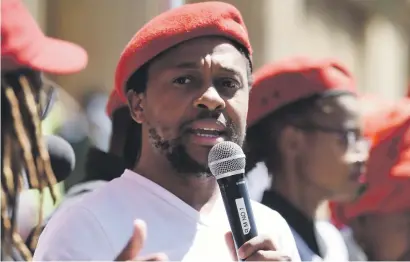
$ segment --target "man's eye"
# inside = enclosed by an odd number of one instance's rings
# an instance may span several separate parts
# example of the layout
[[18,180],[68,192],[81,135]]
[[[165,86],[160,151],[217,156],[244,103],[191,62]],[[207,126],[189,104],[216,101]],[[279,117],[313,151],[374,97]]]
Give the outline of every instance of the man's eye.
[[191,77],[187,77],[186,76],[182,77],[179,77],[173,80],[173,83],[180,85],[186,85],[191,83],[192,81]]
[[238,89],[240,88],[240,84],[235,80],[231,79],[222,79],[220,82],[221,86],[225,88],[232,89]]

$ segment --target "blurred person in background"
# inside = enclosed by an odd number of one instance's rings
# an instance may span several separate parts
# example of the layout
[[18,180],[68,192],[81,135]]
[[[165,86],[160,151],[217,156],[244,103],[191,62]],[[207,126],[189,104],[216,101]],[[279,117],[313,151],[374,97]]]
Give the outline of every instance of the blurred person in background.
[[[99,149],[101,151],[105,152],[109,151],[110,137],[112,133],[112,122],[110,118],[105,111],[109,97],[105,92],[97,91],[91,91],[90,93],[86,94],[83,100],[83,104],[84,112],[86,116],[88,124],[88,137],[92,146]],[[89,88],[89,90],[95,90],[95,88]]]
[[124,167],[129,169],[134,167],[140,155],[141,147],[141,125],[137,123],[132,119],[127,102],[123,101],[115,89],[110,94],[105,110],[108,117],[112,119],[112,135],[109,143],[110,153],[119,157],[121,157]]
[[[90,128],[90,138],[93,142],[87,153],[85,164],[85,177],[68,191],[66,197],[69,198],[73,195],[78,196],[84,193],[90,192],[109,181],[120,176],[126,168],[131,168],[134,166],[140,150],[140,146],[141,135],[138,124],[132,120],[127,103],[122,102],[116,91],[114,89],[107,100],[103,105],[105,110],[99,106],[96,107],[94,102],[87,107],[87,114],[89,119],[93,121],[94,128]],[[102,128],[108,129],[112,134],[105,140],[105,131],[101,131]],[[107,119],[110,124],[109,128],[100,124]],[[100,135],[96,134],[92,130],[96,130]]]
[[359,179],[367,157],[368,149],[362,135],[362,129],[354,80],[350,72],[342,65],[331,59],[312,59],[304,57],[294,57],[271,64],[265,65],[254,74],[254,83],[249,105],[248,126],[245,146],[247,157],[247,169],[251,171],[257,163],[263,162],[272,178],[271,188],[264,193],[261,203],[279,212],[287,221],[292,229],[302,261],[324,260],[347,261],[348,257],[346,246],[339,232],[331,223],[316,220],[316,211],[322,202],[329,199],[348,200],[354,197],[361,186]]
[[[216,181],[209,171],[207,160],[211,147],[220,141],[229,140],[241,145],[244,140],[247,108],[252,75],[251,49],[245,24],[238,10],[231,5],[221,2],[208,2],[186,5],[169,10],[152,19],[138,31],[123,51],[116,72],[116,91],[124,102],[127,97],[131,116],[141,127],[141,153],[133,168],[125,171],[122,176],[108,183],[99,190],[91,193],[75,204],[54,216],[44,230],[35,254],[37,260],[106,260],[115,257],[130,236],[133,220],[140,219],[145,220],[150,234],[141,251],[134,256],[163,252],[173,261],[220,260],[230,260],[237,256],[230,231],[228,219]],[[264,233],[245,244],[238,254],[243,260],[256,261],[300,260],[288,225],[277,213],[257,203],[252,203],[258,229]]]
[[247,171],[246,177],[248,189],[250,197],[251,198],[256,201],[261,202],[264,192],[271,187],[272,182],[272,178],[269,174],[269,172],[264,162],[258,162],[252,169]]
[[70,175],[62,182],[58,183],[59,189],[63,193],[71,186],[73,181],[77,182],[84,177],[84,159],[88,149],[89,145],[88,133],[89,127],[85,113],[80,102],[64,89],[59,89],[58,94],[58,98],[48,116],[42,123],[42,129],[44,134],[55,135],[60,137],[67,141],[71,148],[73,149],[75,158],[75,166]]
[[[76,159],[76,165],[72,174],[64,182],[64,190],[69,190],[71,186],[81,181],[85,177],[85,173],[84,169],[86,156],[91,143],[90,127],[89,118],[85,110],[84,105],[81,100],[76,101],[75,105],[69,106],[62,104],[60,109],[64,114],[59,115],[58,126],[55,127],[55,133],[65,139],[72,147],[75,153]],[[103,138],[108,141],[108,136]]]
[[[52,105],[53,95],[55,91],[55,85],[44,77],[42,73],[61,74],[68,74],[77,72],[85,68],[87,61],[87,53],[80,47],[72,43],[47,37],[42,32],[20,0],[8,0],[1,2],[1,56],[2,104],[2,163],[1,244],[1,260],[30,260],[32,255],[21,236],[17,232],[17,207],[19,200],[19,192],[29,186],[40,191],[40,202],[39,221],[41,221],[42,211],[42,194],[45,188],[53,186],[56,181],[50,163],[50,159],[41,134],[41,122],[46,116]],[[52,197],[56,198],[55,192],[51,189]],[[38,238],[34,238],[33,246]]]
[[[66,193],[63,200],[59,205],[53,214],[52,214],[43,222],[43,229],[53,215],[58,211],[69,206],[79,200],[87,194],[99,188],[108,182],[120,176],[126,168],[132,168],[138,153],[136,149],[140,149],[138,134],[133,128],[133,123],[128,106],[119,99],[114,90],[111,94],[107,106],[107,112],[108,116],[104,114],[104,109],[99,108],[112,124],[110,129],[112,130],[110,137],[107,142],[99,141],[99,143],[105,144],[109,144],[108,150],[103,150],[101,145],[94,145],[89,148],[85,161],[85,177],[81,179],[78,183],[73,184]],[[104,136],[99,138],[104,139]]]
[[387,104],[379,99],[364,102],[369,105],[364,113],[365,117],[365,128],[366,136],[371,137],[372,144],[366,169],[366,189],[361,197],[354,201],[346,203],[332,203],[331,208],[334,221],[342,230],[347,227],[350,231],[354,241],[364,252],[369,261],[410,261],[410,255],[410,100],[405,99],[393,104]]

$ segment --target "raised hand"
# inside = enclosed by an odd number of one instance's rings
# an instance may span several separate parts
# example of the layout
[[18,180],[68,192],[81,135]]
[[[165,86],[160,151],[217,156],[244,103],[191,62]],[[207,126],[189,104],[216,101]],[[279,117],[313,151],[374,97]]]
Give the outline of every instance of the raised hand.
[[159,253],[137,258],[138,255],[142,248],[146,238],[147,231],[145,222],[141,220],[135,220],[134,223],[134,231],[129,241],[122,251],[114,261],[167,261],[168,259],[166,255],[162,253]]

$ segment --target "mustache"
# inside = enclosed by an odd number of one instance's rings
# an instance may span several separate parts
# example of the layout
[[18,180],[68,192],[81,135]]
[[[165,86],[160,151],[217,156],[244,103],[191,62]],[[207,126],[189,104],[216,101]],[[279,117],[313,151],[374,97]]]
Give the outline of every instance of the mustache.
[[225,115],[220,111],[201,110],[196,117],[183,122],[180,126],[178,138],[177,136],[172,142],[178,143],[184,137],[190,133],[192,124],[196,121],[207,119],[213,119],[219,125],[224,127],[224,134],[229,141],[234,141],[234,142],[242,144],[241,138],[240,131],[238,127],[232,119]]
[[215,111],[203,110],[194,118],[187,121],[183,122],[180,129],[181,131],[181,133],[183,133],[187,132],[190,128],[191,125],[196,121],[206,119],[215,119],[218,124],[228,129],[229,129],[229,120],[220,120],[221,115],[222,117],[222,112]]

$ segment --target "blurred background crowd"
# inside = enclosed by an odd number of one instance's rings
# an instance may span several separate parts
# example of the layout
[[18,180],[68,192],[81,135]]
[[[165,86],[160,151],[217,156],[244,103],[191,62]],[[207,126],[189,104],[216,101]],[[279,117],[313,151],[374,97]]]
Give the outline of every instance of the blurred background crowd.
[[[346,65],[355,75],[358,89],[393,101],[407,96],[410,76],[410,1],[404,0],[266,0],[231,0],[225,1],[237,7],[243,16],[249,32],[254,51],[254,70],[265,64],[296,55],[306,55],[317,58],[326,57],[334,57]],[[74,147],[76,162],[75,168],[69,178],[56,186],[62,196],[74,185],[85,178],[85,160],[90,147],[95,147],[103,151],[108,151],[111,132],[111,121],[104,112],[109,94],[113,87],[115,67],[122,49],[137,30],[153,17],[164,11],[187,3],[202,2],[193,0],[58,0],[23,0],[26,5],[46,35],[72,41],[85,48],[89,56],[89,63],[86,69],[76,75],[62,76],[49,76],[60,86],[59,97],[49,116],[43,123],[44,133],[60,135]],[[23,193],[22,200],[20,231],[26,237],[36,223],[37,201],[35,189]],[[252,196],[256,199],[260,198],[264,188],[270,182],[258,180],[257,184],[250,182]],[[318,212],[319,217],[327,218],[329,214],[326,204]],[[50,201],[44,206],[46,214],[50,214],[54,208]]]
[[[238,8],[244,17],[254,49],[254,61],[255,69],[266,63],[295,55],[308,55],[316,58],[335,57],[345,64],[355,75],[359,90],[374,93],[393,100],[407,95],[410,76],[410,54],[409,49],[410,27],[410,1],[402,0],[395,1],[381,0],[360,1],[356,0],[288,0],[284,1],[272,0],[231,0],[227,1]],[[110,119],[105,115],[105,108],[109,93],[112,89],[115,67],[122,49],[134,33],[151,18],[168,9],[187,3],[202,1],[166,0],[123,0],[119,1],[105,0],[84,0],[80,1],[62,0],[25,0],[24,2],[43,30],[48,35],[70,40],[83,46],[89,54],[89,63],[86,69],[78,74],[66,76],[51,76],[61,87],[58,102],[43,125],[45,133],[59,135],[68,140],[75,150],[76,158],[76,168],[69,178],[60,185],[62,191],[66,190],[84,177],[84,162],[89,146],[93,145],[102,150],[107,150],[111,131]],[[259,190],[254,190],[255,199],[259,197]]]

